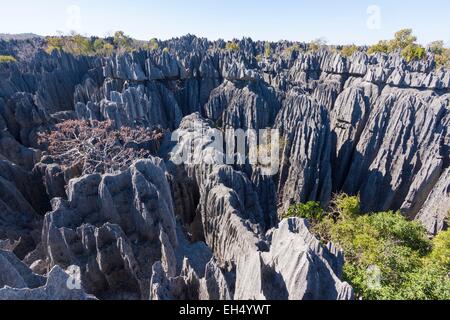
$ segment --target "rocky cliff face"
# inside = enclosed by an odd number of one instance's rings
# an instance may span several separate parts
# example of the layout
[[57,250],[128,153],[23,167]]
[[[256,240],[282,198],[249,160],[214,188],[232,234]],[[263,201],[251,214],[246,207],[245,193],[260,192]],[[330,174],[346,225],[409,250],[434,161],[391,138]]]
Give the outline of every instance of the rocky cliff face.
[[[431,236],[446,228],[450,202],[450,69],[436,69],[433,59],[407,63],[397,55],[368,55],[362,52],[346,57],[329,50],[314,52],[288,50],[292,44],[283,42],[272,44],[272,57],[264,57],[264,43],[243,39],[235,51],[225,50],[225,44],[189,36],[164,42],[168,50],[139,51],[106,57],[77,57],[55,50],[50,56],[39,50],[40,40],[13,43],[13,47],[1,41],[0,48],[7,53],[27,50],[16,64],[0,64],[0,271],[0,299],[268,299],[352,299],[352,288],[342,280],[343,254],[331,244],[325,248],[309,231],[307,222],[300,219],[279,220],[290,204],[312,200],[327,206],[333,193],[344,192],[360,196],[363,211],[399,210],[408,217],[422,221]],[[112,174],[99,173],[83,176],[49,161],[39,140],[39,133],[69,119],[93,121],[111,120],[117,127],[157,127],[178,136],[178,149],[168,135],[157,158],[138,159],[126,170]],[[204,138],[206,132],[234,129],[268,129],[276,129],[281,133],[279,166],[276,175],[266,176],[261,166],[246,162],[239,165],[226,164],[226,154]],[[76,265],[81,288],[69,290],[66,283],[75,277],[69,271]],[[177,161],[189,147],[196,152],[181,163]]]

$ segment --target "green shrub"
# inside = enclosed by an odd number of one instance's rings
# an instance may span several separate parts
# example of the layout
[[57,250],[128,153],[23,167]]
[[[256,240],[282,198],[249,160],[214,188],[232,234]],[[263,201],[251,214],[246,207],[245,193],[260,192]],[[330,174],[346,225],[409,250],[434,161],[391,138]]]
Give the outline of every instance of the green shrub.
[[376,230],[379,236],[384,239],[389,239],[394,241],[398,244],[408,247],[418,252],[422,255],[428,254],[431,244],[426,234],[424,227],[418,223],[406,220],[400,213],[388,212],[377,213],[369,217],[370,223]]
[[327,42],[323,39],[317,39],[313,41],[309,44],[309,51],[311,52],[315,52],[319,51],[322,47],[326,46]]
[[358,47],[355,45],[348,45],[343,47],[340,53],[341,53],[341,55],[348,57],[352,56],[354,53],[358,51]]
[[109,43],[105,43],[101,51],[103,55],[109,56],[113,54],[114,50],[115,49],[113,45]]
[[427,257],[430,263],[437,265],[450,271],[450,230],[447,230],[440,233],[434,238],[432,243],[433,247],[433,250],[429,256]]
[[332,203],[332,207],[334,211],[335,216],[345,218],[353,218],[356,216],[360,215],[360,202],[359,198],[346,195],[347,194],[341,194],[336,196]]
[[294,205],[289,208],[287,214],[283,217],[285,218],[298,217],[298,218],[309,219],[316,221],[321,221],[325,216],[324,210],[321,208],[320,203],[311,201],[304,204],[298,204]]
[[240,49],[240,48],[239,44],[233,41],[227,43],[225,48],[226,48],[227,51],[239,51]]
[[114,35],[114,43],[118,49],[122,51],[129,52],[134,50],[134,46],[133,39],[129,37],[122,31],[116,31]]
[[434,55],[435,59],[436,66],[438,69],[444,67],[449,67],[450,65],[450,49],[444,47],[444,42],[442,41],[434,41],[428,45],[430,52]]
[[163,50],[163,54],[164,53],[168,54],[170,52],[169,48],[165,47]]
[[390,52],[390,50],[389,41],[381,40],[383,41],[380,41],[376,44],[370,47],[369,46],[368,53],[370,55],[372,55],[376,53],[384,53],[386,54]]
[[409,62],[416,60],[421,60],[425,58],[426,56],[426,52],[425,48],[415,44],[410,44],[401,51],[401,54],[404,59],[408,62]]
[[271,46],[269,42],[266,42],[264,48],[264,54],[266,58],[270,57],[271,55]]
[[436,55],[435,56],[436,67],[439,69],[440,68],[450,67],[450,49],[445,49],[445,50],[442,54]]
[[61,37],[51,36],[46,38],[47,46],[46,52],[50,54],[52,51],[57,50],[62,50],[64,45],[64,39]]
[[0,55],[0,63],[14,63],[18,61],[13,57],[14,56],[9,55]]
[[[328,211],[324,214],[317,203],[311,203],[293,206],[286,216],[296,216],[311,219],[312,223],[312,231],[325,243],[331,241],[343,249],[345,258],[344,273],[344,279],[352,285],[358,298],[369,300],[382,299],[390,300],[405,299],[423,300],[428,299],[450,299],[450,281],[448,277],[450,253],[450,231],[440,233],[434,240],[430,241],[423,226],[417,222],[409,221],[399,213],[391,212],[384,212],[367,215],[360,212],[360,202],[358,198],[345,195],[338,195],[334,200]],[[379,279],[373,276],[379,273]]]
[[444,46],[444,42],[441,40],[437,41],[434,41],[428,45],[428,47],[431,53],[436,55],[443,54],[443,53],[445,50]]
[[290,57],[294,52],[301,52],[301,49],[299,45],[297,44],[295,44],[291,46],[286,49],[284,53],[286,57]]
[[106,43],[104,40],[99,38],[100,39],[96,39],[93,44],[93,49],[97,52],[101,51],[104,47]]
[[399,49],[404,49],[409,46],[413,45],[417,41],[417,37],[413,35],[413,33],[412,29],[403,29],[395,33],[395,35],[394,39],[390,41],[391,51],[393,51]]
[[70,52],[76,55],[90,55],[94,53],[94,49],[90,39],[81,35],[77,34],[74,34],[70,37],[68,37],[65,45],[65,49]]
[[383,53],[390,53],[400,51],[403,58],[408,62],[415,60],[425,59],[426,55],[426,49],[416,43],[417,37],[413,35],[412,29],[403,29],[395,33],[394,39],[386,41],[386,40],[381,41],[376,44],[368,49],[368,54]]
[[63,51],[76,55],[92,55],[96,53],[95,48],[101,46],[103,40],[99,39],[94,41],[90,38],[85,37],[79,34],[73,32],[67,36],[54,36],[46,38],[47,44],[47,53],[51,54],[54,50]]
[[114,46],[110,43],[100,38],[95,40],[92,46],[92,48],[95,54],[106,56],[111,56],[114,51]]
[[[384,295],[385,299],[410,300],[450,300],[450,281],[448,275],[447,276],[448,269],[444,269],[439,266],[425,262],[422,267],[418,268],[413,272],[410,273],[403,285],[403,289],[397,292],[394,290],[387,291]],[[449,253],[447,250],[447,256]]]
[[159,45],[157,39],[155,38],[153,38],[149,41],[148,48],[150,51],[154,51],[159,49]]

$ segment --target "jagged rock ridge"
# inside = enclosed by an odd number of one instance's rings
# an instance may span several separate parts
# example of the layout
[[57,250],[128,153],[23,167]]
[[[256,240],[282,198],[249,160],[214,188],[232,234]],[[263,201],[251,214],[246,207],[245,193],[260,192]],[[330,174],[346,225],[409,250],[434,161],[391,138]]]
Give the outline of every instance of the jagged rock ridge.
[[[42,51],[42,40],[15,41],[11,44],[0,41],[0,50],[13,53],[23,51],[17,64],[0,64],[0,242],[0,268],[5,276],[0,279],[0,298],[21,299],[157,299],[352,299],[352,288],[342,280],[342,253],[332,245],[324,247],[309,232],[307,222],[297,219],[279,221],[290,204],[312,200],[327,206],[333,193],[342,192],[360,196],[363,211],[399,210],[409,218],[421,221],[431,235],[447,228],[447,219],[450,208],[450,69],[436,69],[434,59],[407,63],[398,54],[369,56],[361,51],[348,58],[330,50],[308,51],[304,44],[299,45],[300,50],[287,50],[294,44],[285,42],[271,44],[271,57],[264,56],[265,43],[245,39],[238,41],[239,50],[225,50],[225,43],[188,36],[164,42],[168,50],[138,51],[106,57],[77,57],[55,50],[50,56]],[[193,158],[179,165],[169,134],[163,144],[158,158],[138,159],[126,170],[112,174],[85,175],[50,162],[38,140],[39,133],[69,119],[111,121],[118,127],[159,127],[166,132],[177,132],[180,145],[196,145],[200,164]],[[262,168],[255,165],[224,165],[224,154],[212,148],[202,137],[205,130],[262,129],[278,129],[281,135],[279,171],[275,176],[265,176]],[[71,292],[64,283],[70,276],[65,271],[77,265],[82,289]]]

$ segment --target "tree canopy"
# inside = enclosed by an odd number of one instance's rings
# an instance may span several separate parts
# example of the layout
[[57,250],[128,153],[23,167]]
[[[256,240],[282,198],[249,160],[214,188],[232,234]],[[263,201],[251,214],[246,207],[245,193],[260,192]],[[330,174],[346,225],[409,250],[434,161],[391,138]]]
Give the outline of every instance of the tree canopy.
[[385,212],[366,214],[360,213],[360,203],[358,198],[345,195],[341,195],[336,197],[333,203],[327,211],[322,211],[319,204],[311,202],[295,205],[289,210],[286,216],[295,216],[309,219],[312,224],[312,230],[323,243],[332,242],[342,248],[345,256],[344,279],[352,285],[358,297],[370,300],[403,300],[450,299],[450,280],[447,274],[450,269],[450,231],[442,232],[431,241],[424,228],[420,223],[408,220],[398,212]]

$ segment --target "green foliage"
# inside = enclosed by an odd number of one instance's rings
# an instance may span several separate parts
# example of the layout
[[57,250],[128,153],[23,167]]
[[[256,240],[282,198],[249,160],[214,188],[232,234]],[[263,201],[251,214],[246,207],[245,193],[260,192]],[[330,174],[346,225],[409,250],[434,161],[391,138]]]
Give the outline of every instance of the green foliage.
[[57,37],[51,36],[46,38],[47,46],[46,52],[50,54],[52,51],[57,50],[62,50],[64,45],[64,39],[61,37]]
[[348,57],[352,56],[354,53],[358,51],[358,47],[355,45],[348,45],[343,47],[340,53],[341,53],[341,55]]
[[400,51],[402,56],[408,63],[415,60],[420,60],[426,58],[426,51],[423,47],[416,43],[417,37],[413,35],[412,29],[403,29],[395,33],[394,39],[386,41],[386,40],[381,41],[376,44],[368,49],[368,54],[383,53],[390,53]]
[[100,39],[96,39],[93,44],[93,49],[97,52],[103,49],[105,45],[106,44],[104,40],[99,38]]
[[106,56],[111,56],[114,51],[114,46],[103,39],[99,39],[96,39],[93,44],[93,51],[97,54],[103,55]]
[[289,57],[295,52],[300,52],[301,50],[300,46],[297,44],[295,44],[289,47],[285,50],[285,56]]
[[444,42],[442,41],[434,41],[428,45],[430,52],[434,55],[437,69],[438,68],[449,67],[450,65],[450,49],[444,47]]
[[255,58],[257,62],[262,62],[263,58],[263,56],[261,55],[257,55]]
[[115,49],[113,45],[109,43],[105,43],[102,50],[100,52],[104,53],[102,54],[108,56],[109,56],[113,54],[114,50]]
[[0,63],[14,63],[18,61],[13,57],[14,56],[9,55],[0,55]]
[[450,298],[450,280],[448,276],[448,273],[450,269],[450,230],[440,232],[432,241],[432,249],[430,253],[422,259],[422,266],[411,274],[406,285],[406,289],[402,298],[407,299],[416,299],[427,300],[431,299],[436,300],[440,299],[449,300]]
[[321,221],[325,216],[324,210],[321,208],[320,203],[311,201],[304,204],[298,204],[294,205],[289,208],[287,214],[283,217],[285,218],[298,217],[298,218],[309,219],[316,221]]
[[431,244],[422,225],[417,222],[412,222],[405,219],[400,213],[386,212],[379,213],[369,216],[370,220],[369,221],[371,225],[375,228],[379,236],[384,239],[389,239],[398,244],[408,247],[417,252],[421,255],[425,255],[429,252]]
[[149,41],[148,48],[151,51],[155,51],[159,49],[159,45],[157,39],[155,38],[153,38]]
[[439,233],[433,240],[433,250],[428,257],[428,261],[433,264],[437,265],[450,271],[450,230]]
[[425,58],[426,56],[426,52],[425,48],[415,44],[410,44],[401,51],[401,54],[404,59],[408,62],[409,62],[416,60],[421,60]]
[[345,218],[353,218],[360,215],[360,203],[359,198],[349,196],[345,194],[337,195],[333,201],[332,206],[335,216]]
[[266,42],[264,48],[264,54],[266,58],[270,57],[271,53],[271,46],[269,42]]
[[322,47],[326,46],[327,42],[323,39],[317,39],[313,41],[309,44],[309,51],[311,52],[315,52],[319,51]]
[[370,55],[372,55],[376,53],[384,53],[386,54],[390,52],[390,48],[389,41],[383,40],[381,41],[380,41],[376,44],[370,47],[369,46],[368,53]]
[[91,39],[82,36],[78,34],[74,34],[70,37],[68,37],[65,46],[66,50],[76,55],[91,55],[94,51],[92,42],[91,44]]
[[63,51],[70,53],[74,55],[83,55],[87,56],[96,55],[108,56],[113,54],[115,48],[113,44],[104,39],[98,38],[92,38],[83,36],[74,32],[73,32],[66,36],[52,36],[46,38],[47,46],[47,53],[51,54],[54,50]]
[[163,54],[164,53],[168,54],[170,52],[169,48],[165,47],[163,50]]
[[129,52],[134,50],[134,46],[133,39],[129,37],[122,31],[116,31],[114,35],[114,43],[119,50],[123,52]]
[[[399,291],[389,290],[391,291],[385,290],[384,295],[385,299],[408,300],[450,300],[450,281],[447,273],[448,269],[445,269],[433,264],[428,263],[425,261],[422,267],[418,268],[413,272],[410,273],[403,286],[403,290]],[[449,254],[448,250],[446,254]]]
[[428,47],[431,53],[436,55],[443,54],[443,53],[445,50],[444,46],[444,42],[441,40],[437,41],[434,41],[428,45]]
[[[358,297],[368,300],[383,299],[391,300],[406,299],[450,299],[450,281],[446,273],[450,270],[450,231],[442,232],[434,240],[430,241],[423,226],[417,222],[409,221],[399,213],[391,212],[384,212],[365,215],[360,213],[360,202],[358,198],[345,195],[338,195],[334,200],[328,212],[324,214],[316,202],[292,206],[285,217],[293,216],[310,219],[312,223],[312,230],[322,241],[327,242],[331,241],[343,249],[345,257],[344,276],[345,280],[352,284]],[[373,276],[379,273],[379,279]]]
[[417,37],[413,35],[413,33],[412,29],[403,29],[395,33],[395,35],[394,39],[390,41],[391,51],[393,51],[397,49],[404,49],[412,45],[417,41]]
[[240,48],[239,44],[233,41],[227,43],[225,49],[228,51],[239,51],[240,49]]

